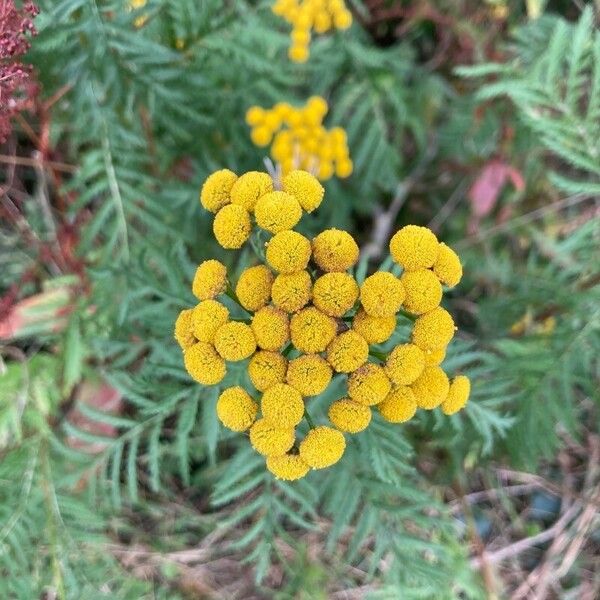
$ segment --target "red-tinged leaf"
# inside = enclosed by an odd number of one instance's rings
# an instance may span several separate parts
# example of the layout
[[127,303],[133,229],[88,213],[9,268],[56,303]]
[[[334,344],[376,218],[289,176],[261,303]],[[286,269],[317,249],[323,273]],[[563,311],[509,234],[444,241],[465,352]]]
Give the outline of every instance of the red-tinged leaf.
[[[92,419],[82,411],[85,405],[98,412],[104,413],[108,416],[118,417],[123,411],[123,402],[121,393],[114,388],[103,382],[88,381],[83,382],[77,389],[77,401],[73,409],[69,412],[68,421],[75,429],[91,436],[98,436],[102,438],[115,438],[118,434],[118,428],[114,423],[102,422],[97,419]],[[91,454],[101,453],[107,445],[101,441],[92,441],[84,440],[85,436],[78,437],[74,434],[68,436],[67,441],[70,446]]]
[[481,171],[469,191],[468,196],[471,203],[472,213],[477,220],[486,216],[494,209],[501,192],[506,183],[510,181],[519,192],[526,186],[523,178],[519,171],[507,164],[499,160],[495,159],[486,164]]
[[67,323],[67,317],[72,307],[72,291],[70,287],[62,286],[24,299],[17,303],[12,305],[4,315],[0,316],[0,340],[18,339],[63,331]]

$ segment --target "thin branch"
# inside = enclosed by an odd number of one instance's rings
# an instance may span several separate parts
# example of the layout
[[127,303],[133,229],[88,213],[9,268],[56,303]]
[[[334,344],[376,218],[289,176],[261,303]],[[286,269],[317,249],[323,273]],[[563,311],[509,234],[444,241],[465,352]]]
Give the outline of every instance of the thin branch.
[[364,247],[361,254],[364,260],[377,259],[383,252],[384,247],[388,240],[397,217],[407,198],[409,193],[417,182],[423,175],[427,166],[433,159],[437,151],[437,143],[433,139],[429,142],[427,150],[421,158],[409,176],[399,183],[396,189],[393,200],[385,212],[380,206],[376,208],[373,226],[373,231],[370,242]]

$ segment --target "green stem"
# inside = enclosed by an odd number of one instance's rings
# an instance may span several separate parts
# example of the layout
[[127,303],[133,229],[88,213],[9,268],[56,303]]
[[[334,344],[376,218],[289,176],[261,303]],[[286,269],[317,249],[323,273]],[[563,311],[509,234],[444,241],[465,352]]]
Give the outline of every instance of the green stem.
[[248,314],[252,314],[249,311],[242,306],[230,283],[228,281],[225,293],[230,299],[231,299],[241,308]]
[[313,420],[305,406],[304,415],[304,416],[310,428],[313,429],[315,428],[315,425]]
[[399,314],[403,316],[409,320],[413,322],[415,322],[417,318],[417,316],[405,311],[401,309],[398,312]]
[[376,350],[371,350],[370,349],[369,354],[385,363],[387,357],[383,352],[375,351]]

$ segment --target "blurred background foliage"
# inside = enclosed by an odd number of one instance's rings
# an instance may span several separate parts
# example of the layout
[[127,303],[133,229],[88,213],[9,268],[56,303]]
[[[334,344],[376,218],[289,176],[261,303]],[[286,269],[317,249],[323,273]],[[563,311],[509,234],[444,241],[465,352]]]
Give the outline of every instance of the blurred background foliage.
[[[269,0],[151,0],[135,10],[120,0],[40,0],[36,35],[26,59],[33,64],[39,88],[30,110],[18,115],[1,153],[0,208],[0,595],[4,598],[531,598],[597,598],[600,594],[597,517],[600,489],[598,424],[600,324],[600,43],[593,3],[564,0],[500,1],[352,0],[353,28],[315,39],[306,65],[287,60],[288,27],[271,12]],[[198,262],[217,256],[237,275],[251,259],[248,253],[237,262],[210,239],[210,219],[196,201],[202,180],[216,168],[262,169],[266,151],[253,147],[243,115],[250,105],[269,106],[280,100],[300,104],[316,93],[332,106],[325,125],[346,128],[355,169],[350,179],[326,183],[326,201],[305,226],[308,234],[332,226],[349,229],[368,252],[372,269],[384,258],[387,233],[409,222],[427,225],[462,255],[466,277],[446,302],[461,328],[445,364],[470,375],[475,387],[466,411],[450,419],[424,413],[402,428],[378,423],[353,439],[342,462],[295,485],[275,481],[243,441],[221,429],[215,414],[216,393],[190,382],[171,332],[177,312],[195,303],[189,285]]]

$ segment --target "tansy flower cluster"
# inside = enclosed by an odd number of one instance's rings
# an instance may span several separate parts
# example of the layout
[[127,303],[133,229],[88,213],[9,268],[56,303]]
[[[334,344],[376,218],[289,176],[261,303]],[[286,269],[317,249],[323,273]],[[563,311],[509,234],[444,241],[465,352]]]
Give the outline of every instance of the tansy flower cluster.
[[[359,246],[348,232],[329,228],[310,240],[293,229],[303,210],[312,211],[323,198],[323,189],[317,179],[305,171],[291,171],[283,180],[279,190],[265,173],[247,173],[239,177],[225,170],[211,174],[200,193],[203,206],[220,214],[227,208],[244,211],[249,224],[252,210],[258,225],[271,235],[265,245],[264,260],[245,269],[234,283],[228,276],[226,267],[217,260],[207,260],[198,266],[191,288],[199,304],[180,313],[175,324],[175,337],[182,349],[185,366],[190,376],[202,385],[220,385],[232,363],[242,363],[251,386],[241,377],[236,385],[223,388],[217,402],[217,415],[225,427],[237,432],[247,432],[252,447],[265,458],[267,469],[280,479],[297,480],[313,469],[323,469],[340,461],[346,446],[346,436],[367,429],[374,409],[391,424],[410,420],[418,409],[432,410],[438,407],[448,416],[466,406],[470,390],[469,378],[459,374],[451,381],[440,366],[456,329],[451,315],[440,305],[444,286],[455,287],[462,277],[460,258],[427,228],[409,225],[397,231],[390,241],[390,254],[403,273],[399,276],[379,270],[359,284],[351,273],[359,258]],[[345,381],[345,392],[328,406],[325,423],[311,416],[313,399],[324,393],[334,378]],[[392,338],[399,319],[414,324],[410,338],[383,352],[376,347]],[[247,237],[250,227],[237,225],[227,235]],[[245,317],[233,318],[233,302],[238,305],[235,311]]]
[[292,25],[291,38],[291,43],[288,53],[290,60],[300,63],[306,62],[309,57],[309,46],[313,31],[321,35],[332,29],[346,30],[352,25],[352,15],[346,6],[344,0],[276,0],[272,8],[273,13],[283,18]]
[[246,114],[246,122],[251,128],[251,138],[254,144],[261,147],[271,144],[271,155],[274,161],[280,164],[282,172],[286,174],[295,169],[302,169],[310,172],[323,181],[331,178],[334,174],[341,179],[351,175],[354,166],[349,156],[346,132],[339,126],[328,130],[321,124],[328,111],[328,104],[322,97],[312,96],[303,107],[296,108],[285,102],[278,103],[269,109],[253,106],[249,108]]

